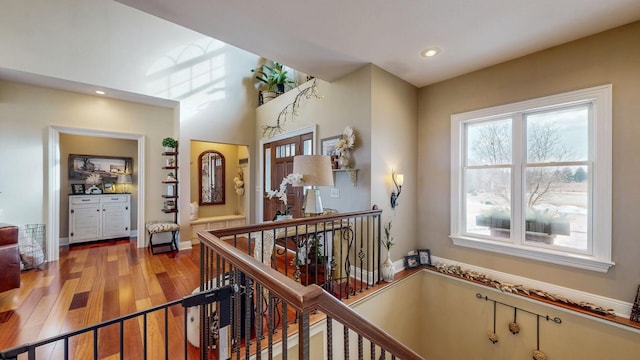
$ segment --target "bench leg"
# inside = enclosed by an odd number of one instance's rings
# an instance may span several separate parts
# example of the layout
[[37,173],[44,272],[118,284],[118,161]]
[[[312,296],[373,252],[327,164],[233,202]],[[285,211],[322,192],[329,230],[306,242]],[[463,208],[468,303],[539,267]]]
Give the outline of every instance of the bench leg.
[[152,240],[153,235],[154,235],[153,233],[149,233],[149,246],[152,253],[153,254],[155,254],[154,250],[154,246]]
[[174,250],[174,251],[178,251],[177,242],[177,237],[176,237],[178,230],[174,230],[173,232],[172,230],[172,236],[171,245]]
[[[149,246],[151,251],[155,256],[156,252],[154,250],[154,246],[160,246],[164,245],[164,246],[168,245],[170,249],[170,251],[178,251],[177,240],[177,234],[179,230],[174,230],[173,232],[172,230],[171,241],[168,243],[157,244],[155,245],[153,244],[152,240],[154,233],[149,233]],[[163,252],[167,252],[169,251],[165,251]]]

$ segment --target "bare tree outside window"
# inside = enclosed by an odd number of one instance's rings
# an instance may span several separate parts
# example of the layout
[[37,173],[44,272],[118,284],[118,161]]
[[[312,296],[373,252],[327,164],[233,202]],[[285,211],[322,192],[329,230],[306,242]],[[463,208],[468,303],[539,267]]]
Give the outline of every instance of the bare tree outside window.
[[[523,145],[526,159],[523,160],[525,185],[523,197],[526,222],[527,240],[535,240],[535,232],[570,236],[568,222],[573,221],[575,230],[582,230],[586,225],[585,217],[586,201],[585,185],[578,185],[587,179],[586,148],[580,144],[587,142],[586,123],[588,108],[570,108],[556,111],[528,114],[522,117],[525,128]],[[511,229],[512,171],[521,171],[512,165],[520,162],[513,158],[513,119],[504,119],[469,124],[467,130],[467,219],[468,231],[484,234],[491,229],[491,236],[508,237],[510,232],[496,229]],[[551,229],[549,223],[563,223],[562,228]],[[584,161],[585,166],[576,166]],[[553,240],[544,238],[548,242]]]

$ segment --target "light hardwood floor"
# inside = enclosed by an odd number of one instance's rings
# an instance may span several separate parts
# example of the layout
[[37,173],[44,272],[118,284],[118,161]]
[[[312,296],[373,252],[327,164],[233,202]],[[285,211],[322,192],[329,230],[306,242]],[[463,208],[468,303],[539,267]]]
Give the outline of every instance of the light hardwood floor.
[[[177,299],[189,294],[198,286],[199,274],[199,247],[181,252],[152,255],[148,249],[136,249],[136,239],[131,239],[62,248],[59,261],[48,263],[41,269],[27,270],[21,274],[21,288],[0,293],[0,350],[71,331]],[[125,353],[130,354],[125,358],[134,358],[133,354],[142,353],[142,322],[137,320],[125,322]],[[99,359],[114,357],[118,352],[118,329],[113,326],[100,331]],[[182,308],[175,306],[169,313],[169,322],[171,329],[181,335],[180,339],[171,339],[170,346],[182,355],[184,334],[183,328],[184,314]],[[75,347],[71,357],[78,359],[92,358],[93,342],[89,334],[72,339],[70,343]],[[160,336],[164,325],[164,315],[149,316],[149,342]],[[43,358],[62,358],[62,343],[43,348]],[[161,358],[154,345],[148,352],[150,359]]]

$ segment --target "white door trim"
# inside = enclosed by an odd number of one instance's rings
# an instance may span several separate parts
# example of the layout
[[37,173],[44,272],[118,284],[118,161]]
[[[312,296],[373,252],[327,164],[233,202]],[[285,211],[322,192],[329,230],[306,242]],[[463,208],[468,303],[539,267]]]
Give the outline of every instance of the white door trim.
[[313,135],[312,151],[317,152],[316,147],[317,149],[317,124],[316,124],[279,134],[269,138],[261,138],[259,144],[259,170],[258,174],[259,178],[257,182],[256,193],[257,205],[255,211],[255,218],[256,222],[262,222],[263,217],[264,197],[263,195],[264,191],[264,144],[285,139],[291,137],[306,134],[311,132]]
[[[59,212],[60,206],[60,197],[61,193],[60,184],[61,169],[60,168],[60,134],[66,134],[113,138],[118,139],[137,140],[138,170],[138,184],[145,184],[145,136],[141,134],[125,133],[88,129],[54,126],[49,126],[49,133],[48,160],[48,204],[46,204],[47,234],[47,261],[54,261],[59,258],[60,236],[60,216]],[[137,220],[137,230],[138,228],[137,247],[145,247],[145,237],[139,235],[144,233],[144,226],[145,222],[144,215],[145,193],[139,189],[145,188],[142,186],[137,186],[137,197],[138,201]]]

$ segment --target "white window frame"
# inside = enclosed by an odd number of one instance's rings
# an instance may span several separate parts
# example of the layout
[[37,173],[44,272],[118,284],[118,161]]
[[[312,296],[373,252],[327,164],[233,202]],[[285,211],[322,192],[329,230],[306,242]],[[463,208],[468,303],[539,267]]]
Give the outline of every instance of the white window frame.
[[[484,109],[451,115],[451,233],[450,237],[455,245],[515,256],[605,273],[615,264],[611,258],[612,240],[611,221],[612,199],[612,84],[585,89]],[[464,221],[464,176],[463,172],[465,141],[465,124],[472,122],[511,116],[523,112],[543,110],[563,105],[579,104],[592,101],[593,117],[589,127],[589,146],[591,166],[590,176],[592,195],[589,212],[591,221],[590,251],[582,253],[561,250],[556,247],[550,248],[546,247],[524,246],[524,240],[501,241],[466,232]],[[522,181],[521,176],[515,175],[516,181]],[[512,167],[513,174],[521,171]]]

